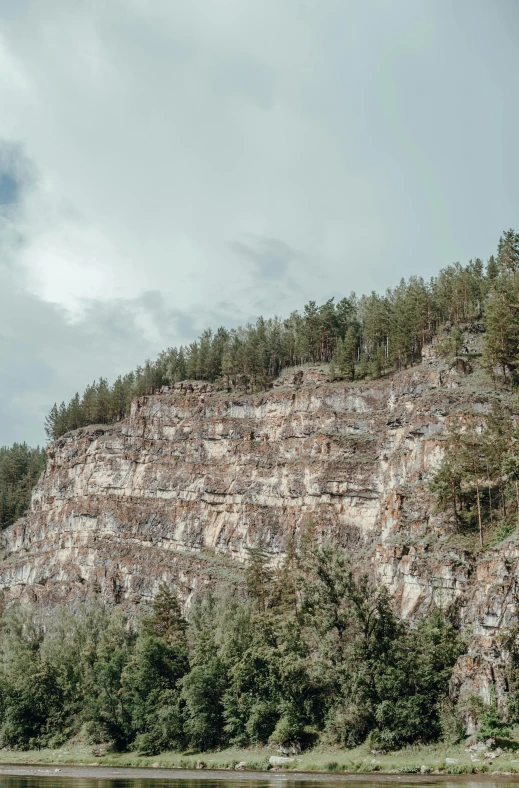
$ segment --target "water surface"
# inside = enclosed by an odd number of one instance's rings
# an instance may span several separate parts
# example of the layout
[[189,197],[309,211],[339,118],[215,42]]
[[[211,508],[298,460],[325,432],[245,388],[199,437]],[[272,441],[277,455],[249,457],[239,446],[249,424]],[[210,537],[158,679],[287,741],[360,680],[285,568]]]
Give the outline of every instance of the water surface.
[[280,772],[252,772],[224,774],[220,772],[176,772],[172,770],[158,769],[151,775],[148,769],[130,769],[104,768],[98,770],[87,767],[65,767],[58,769],[52,767],[10,766],[0,766],[0,788],[338,788],[337,783],[353,783],[352,788],[390,788],[391,783],[394,788],[416,788],[417,783],[423,783],[429,788],[519,788],[519,778],[488,776],[472,776],[469,780],[466,775],[441,777],[436,775],[380,775],[367,777],[363,775],[291,774]]

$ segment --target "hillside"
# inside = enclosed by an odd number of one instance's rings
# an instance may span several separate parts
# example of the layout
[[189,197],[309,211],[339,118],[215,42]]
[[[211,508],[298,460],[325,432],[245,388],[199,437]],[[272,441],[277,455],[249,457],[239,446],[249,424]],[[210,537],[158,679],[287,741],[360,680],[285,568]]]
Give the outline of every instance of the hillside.
[[[440,359],[433,344],[424,349],[422,364],[376,381],[330,382],[324,369],[308,367],[277,380],[271,391],[233,396],[206,383],[181,383],[159,394],[134,399],[129,417],[116,425],[87,427],[65,434],[48,447],[48,466],[34,491],[28,514],[4,532],[0,582],[8,597],[52,606],[59,601],[82,600],[96,589],[104,599],[131,607],[152,599],[163,580],[176,586],[187,606],[205,584],[240,575],[249,548],[261,542],[277,564],[292,536],[297,540],[310,531],[315,543],[328,541],[346,547],[356,563],[369,566],[388,587],[403,618],[416,617],[434,603],[443,608],[455,606],[459,623],[473,632],[469,653],[460,658],[453,679],[453,691],[488,695],[493,684],[499,693],[501,656],[495,641],[499,631],[515,622],[519,552],[516,532],[502,542],[490,528],[480,549],[474,533],[460,533],[449,514],[438,511],[429,484],[441,460],[446,429],[455,414],[474,414],[483,424],[497,395],[491,382],[473,361],[474,373]],[[466,327],[465,341],[476,359],[482,336],[477,328]],[[504,390],[500,399],[515,399]]]
[[438,741],[455,742],[466,732],[513,747],[509,726],[519,722],[519,674],[518,601],[519,437],[516,387],[519,380],[519,235],[510,230],[500,239],[497,260],[449,266],[428,283],[414,276],[385,293],[306,305],[303,313],[205,333],[188,347],[172,348],[110,385],[103,378],[50,412],[45,424],[51,443],[34,457],[47,463],[25,512],[32,477],[17,469],[18,446],[5,450],[0,495],[19,502],[1,535],[0,587],[3,607],[0,649],[4,712],[0,745],[27,749],[75,741],[104,742],[117,751],[137,750],[140,754],[274,743],[292,752],[315,744],[388,748]]

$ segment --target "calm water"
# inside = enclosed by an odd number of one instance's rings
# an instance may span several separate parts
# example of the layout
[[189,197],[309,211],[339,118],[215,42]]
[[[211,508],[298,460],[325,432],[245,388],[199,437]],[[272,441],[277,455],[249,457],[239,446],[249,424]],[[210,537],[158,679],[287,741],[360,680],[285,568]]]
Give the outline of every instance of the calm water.
[[124,777],[112,779],[89,777],[56,776],[51,774],[47,776],[40,774],[33,776],[5,775],[0,774],[0,788],[338,788],[338,783],[349,783],[349,788],[414,788],[421,784],[430,788],[518,788],[519,781],[504,777],[498,780],[494,777],[467,780],[463,777],[439,779],[434,777],[410,779],[404,776],[389,776],[376,779],[349,779],[344,775],[331,778],[325,775],[309,779],[300,779],[280,773],[276,773],[264,778],[251,775],[233,779],[214,777],[209,774],[194,778],[153,779]]

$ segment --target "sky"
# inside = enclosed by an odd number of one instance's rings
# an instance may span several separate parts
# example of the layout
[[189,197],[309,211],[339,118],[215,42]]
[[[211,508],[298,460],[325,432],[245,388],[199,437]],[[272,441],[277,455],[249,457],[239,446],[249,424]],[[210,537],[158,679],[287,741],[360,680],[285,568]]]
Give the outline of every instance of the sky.
[[263,316],[285,315],[309,301],[385,289],[413,273],[429,278],[451,262],[490,257],[504,228],[519,228],[519,184],[517,76],[519,72],[519,2],[511,0],[145,0],[0,0],[0,444],[44,442],[43,418],[55,401],[67,400],[101,375],[111,380],[169,346],[191,342],[205,327],[234,326]]

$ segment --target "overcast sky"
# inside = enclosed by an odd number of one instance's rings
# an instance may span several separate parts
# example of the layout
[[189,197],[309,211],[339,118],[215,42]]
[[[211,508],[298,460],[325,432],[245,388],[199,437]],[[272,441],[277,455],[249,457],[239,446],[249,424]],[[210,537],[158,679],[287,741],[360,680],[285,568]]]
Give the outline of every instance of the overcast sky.
[[169,345],[191,341],[204,326],[235,325],[259,315],[285,315],[307,301],[383,289],[414,273],[429,277],[450,262],[491,255],[503,228],[519,228],[518,147],[519,1],[505,0],[0,0],[0,445],[25,440],[32,444],[44,441],[43,417],[55,400],[67,399],[101,374],[111,380]]

